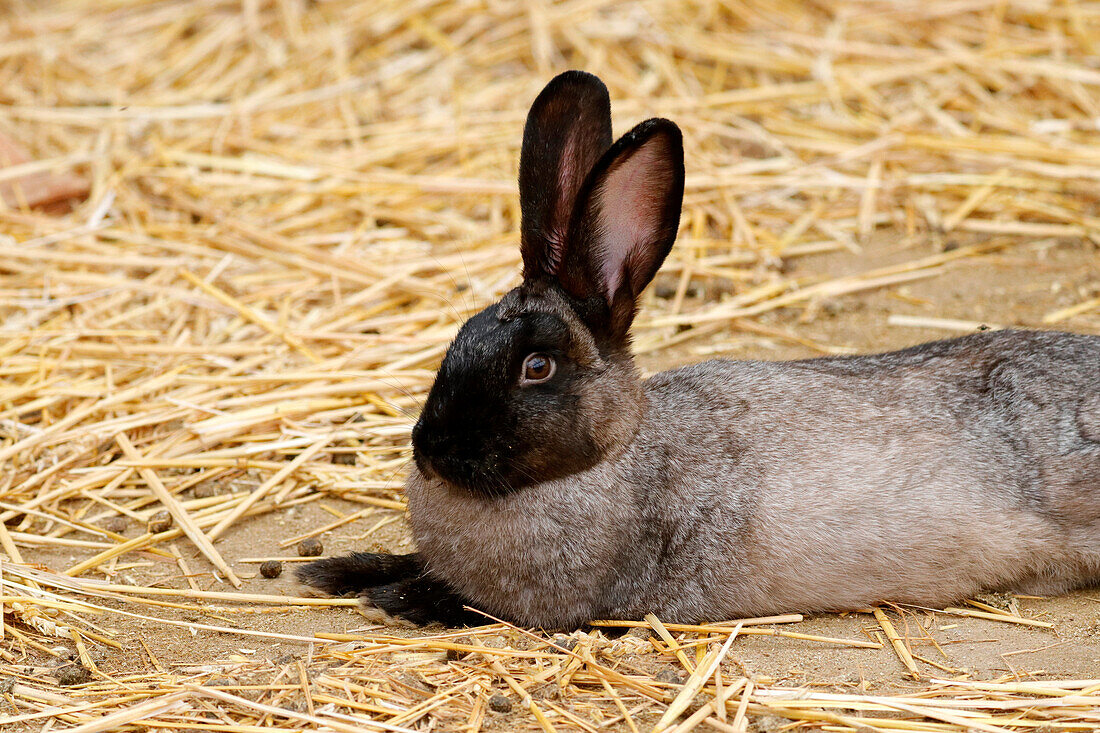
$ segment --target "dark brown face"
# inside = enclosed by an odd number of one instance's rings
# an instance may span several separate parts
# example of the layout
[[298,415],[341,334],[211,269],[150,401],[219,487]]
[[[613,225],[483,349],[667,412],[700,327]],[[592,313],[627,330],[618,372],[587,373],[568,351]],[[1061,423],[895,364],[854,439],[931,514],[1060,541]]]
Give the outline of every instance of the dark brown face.
[[608,91],[596,77],[574,70],[555,77],[535,100],[528,116],[520,160],[521,246],[525,284],[468,321],[449,348],[412,435],[415,461],[423,475],[490,496],[502,495],[534,483],[567,476],[595,465],[606,451],[632,438],[644,404],[629,352],[629,331],[640,295],[670,251],[677,232],[684,185],[682,134],[671,121],[647,119],[612,144]]
[[501,495],[539,481],[562,477],[594,465],[601,456],[590,427],[591,421],[583,412],[583,389],[595,377],[599,367],[578,358],[576,341],[566,320],[551,312],[533,311],[513,313],[498,303],[477,314],[464,325],[447,352],[412,435],[415,461],[423,474],[485,495]]

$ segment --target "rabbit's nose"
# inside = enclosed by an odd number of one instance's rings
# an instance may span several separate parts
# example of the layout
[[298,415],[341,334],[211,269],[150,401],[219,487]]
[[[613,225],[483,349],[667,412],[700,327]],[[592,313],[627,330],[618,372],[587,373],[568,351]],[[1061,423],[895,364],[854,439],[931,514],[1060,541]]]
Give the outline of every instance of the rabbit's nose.
[[434,452],[432,442],[425,439],[425,432],[421,422],[419,420],[414,426],[411,435],[414,461],[421,474],[428,478],[432,478],[436,476],[431,464],[431,458]]
[[442,457],[452,450],[451,441],[444,432],[425,424],[423,418],[414,426],[411,437],[414,455],[418,462],[427,462],[434,458]]
[[414,426],[411,435],[412,446],[415,452],[429,454],[436,453],[444,442],[438,430],[433,430],[426,426],[423,416]]

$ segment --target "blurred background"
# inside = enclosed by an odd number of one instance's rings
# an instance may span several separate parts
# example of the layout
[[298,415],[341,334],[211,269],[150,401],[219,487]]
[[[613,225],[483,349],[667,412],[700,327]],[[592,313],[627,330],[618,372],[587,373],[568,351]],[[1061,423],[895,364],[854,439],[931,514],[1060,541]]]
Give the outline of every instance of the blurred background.
[[[251,343],[266,330],[179,273],[183,268],[302,340],[270,358],[340,358],[364,367],[403,355],[403,366],[430,366],[458,321],[515,283],[518,208],[514,183],[524,114],[535,94],[557,71],[582,67],[602,77],[611,89],[617,133],[650,115],[672,117],[686,134],[688,181],[681,236],[637,326],[642,351],[680,347],[677,359],[718,353],[784,356],[883,347],[995,325],[1099,328],[1096,252],[1100,12],[1094,3],[1029,1],[913,2],[370,2],[274,0],[269,2],[7,3],[0,54],[0,133],[22,149],[24,165],[54,174],[52,199],[69,190],[75,211],[64,217],[44,216],[29,185],[9,170],[2,180],[6,273],[20,292],[41,288],[52,271],[51,297],[75,301],[67,317],[88,326],[92,312],[192,348],[223,344],[225,317],[242,319],[231,340]],[[1,302],[7,327],[39,326],[58,315],[47,306],[23,307],[10,297]],[[90,296],[115,282],[144,283],[127,297]],[[70,333],[78,348],[103,339]]]
[[[11,560],[83,578],[202,591],[256,583],[256,558],[288,556],[304,535],[323,536],[332,549],[407,549],[400,488],[410,426],[447,343],[463,320],[519,282],[517,155],[528,105],[553,74],[574,67],[598,74],[610,88],[616,134],[652,115],[672,118],[685,132],[687,184],[679,242],[645,299],[634,333],[646,371],[712,357],[780,359],[883,350],[986,328],[1022,326],[1100,333],[1100,3],[1074,0],[568,0],[564,2],[389,0],[161,0],[0,0],[0,542]],[[4,623],[47,646],[55,632],[92,642],[92,626],[25,602]],[[1083,676],[1098,652],[1050,651],[1046,666]],[[195,656],[177,630],[153,624],[161,655]],[[287,634],[325,622],[291,614],[276,625]],[[151,670],[157,666],[139,650],[125,660]],[[165,510],[176,520],[173,531],[151,524]]]

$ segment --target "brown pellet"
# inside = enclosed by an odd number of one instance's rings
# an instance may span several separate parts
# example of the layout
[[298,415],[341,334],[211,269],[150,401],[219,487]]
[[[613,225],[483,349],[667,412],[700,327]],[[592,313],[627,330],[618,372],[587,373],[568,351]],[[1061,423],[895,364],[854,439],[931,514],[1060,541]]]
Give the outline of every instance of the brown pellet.
[[313,557],[320,556],[323,552],[323,546],[320,540],[316,538],[306,538],[299,542],[297,546],[298,555],[302,557]]
[[273,579],[278,577],[281,575],[283,568],[283,563],[275,559],[262,562],[259,569],[261,575],[265,578]]
[[81,684],[91,679],[91,674],[88,669],[78,664],[66,664],[57,670],[58,681],[62,685],[67,686]]
[[170,513],[166,510],[162,510],[153,515],[150,519],[147,526],[149,532],[154,534],[164,532],[171,528],[173,524],[173,519]]

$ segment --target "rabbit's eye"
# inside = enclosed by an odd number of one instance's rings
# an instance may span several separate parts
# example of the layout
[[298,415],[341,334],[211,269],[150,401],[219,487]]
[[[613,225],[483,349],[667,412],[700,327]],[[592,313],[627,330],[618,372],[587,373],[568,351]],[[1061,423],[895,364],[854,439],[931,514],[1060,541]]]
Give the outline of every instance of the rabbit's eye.
[[553,358],[546,354],[540,353],[535,353],[527,356],[524,362],[524,367],[523,378],[521,384],[527,385],[541,383],[550,379],[555,372],[556,366]]

